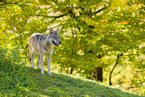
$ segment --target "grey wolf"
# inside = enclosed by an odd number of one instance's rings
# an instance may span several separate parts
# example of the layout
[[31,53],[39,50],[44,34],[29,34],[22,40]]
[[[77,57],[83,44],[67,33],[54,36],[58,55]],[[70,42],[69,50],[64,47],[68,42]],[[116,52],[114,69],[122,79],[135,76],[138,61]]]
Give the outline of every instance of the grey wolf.
[[39,68],[39,60],[41,63],[41,72],[44,76],[44,72],[43,59],[43,54],[46,53],[47,55],[48,69],[48,73],[51,77],[52,75],[51,76],[50,66],[51,56],[53,52],[55,46],[57,46],[58,47],[61,42],[59,38],[60,37],[59,32],[59,28],[57,31],[53,31],[53,27],[48,34],[34,33],[30,36],[29,41],[29,59],[31,59],[32,66],[34,69],[34,63],[33,61],[35,54],[38,54],[37,68]]

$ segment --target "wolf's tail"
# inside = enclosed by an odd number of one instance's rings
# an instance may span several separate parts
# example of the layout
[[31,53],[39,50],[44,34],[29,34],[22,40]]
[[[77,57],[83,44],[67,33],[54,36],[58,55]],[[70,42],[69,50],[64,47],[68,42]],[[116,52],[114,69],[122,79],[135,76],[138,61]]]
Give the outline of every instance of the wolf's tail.
[[29,55],[28,56],[30,61],[31,61],[33,52],[32,47],[32,40],[31,42],[32,38],[30,35],[29,42]]

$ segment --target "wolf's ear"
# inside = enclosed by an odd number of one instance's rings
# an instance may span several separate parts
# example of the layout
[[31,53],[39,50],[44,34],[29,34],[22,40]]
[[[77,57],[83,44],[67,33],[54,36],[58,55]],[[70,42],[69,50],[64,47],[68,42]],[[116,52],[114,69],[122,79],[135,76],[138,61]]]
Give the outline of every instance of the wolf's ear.
[[53,28],[51,28],[49,33],[52,34],[53,34]]
[[60,29],[58,27],[57,31],[59,34]]

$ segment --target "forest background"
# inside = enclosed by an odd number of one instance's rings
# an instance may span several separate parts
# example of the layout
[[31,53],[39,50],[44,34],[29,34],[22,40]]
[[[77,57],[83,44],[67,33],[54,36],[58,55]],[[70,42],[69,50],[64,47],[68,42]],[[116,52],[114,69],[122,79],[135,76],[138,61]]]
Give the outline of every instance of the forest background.
[[[115,85],[137,93],[143,95],[145,92],[145,27],[145,9],[144,11],[145,4],[144,0],[0,0],[0,46],[2,54],[4,50],[13,49],[14,52],[19,52],[19,54],[22,59],[22,63],[31,65],[28,59],[28,40],[30,35],[34,33],[38,33],[47,34],[51,27],[55,29],[60,28],[60,39],[62,43],[59,47],[56,47],[52,56],[52,62],[51,66],[60,73],[78,74],[94,80],[103,82],[107,85]],[[16,64],[22,64],[16,62]]]

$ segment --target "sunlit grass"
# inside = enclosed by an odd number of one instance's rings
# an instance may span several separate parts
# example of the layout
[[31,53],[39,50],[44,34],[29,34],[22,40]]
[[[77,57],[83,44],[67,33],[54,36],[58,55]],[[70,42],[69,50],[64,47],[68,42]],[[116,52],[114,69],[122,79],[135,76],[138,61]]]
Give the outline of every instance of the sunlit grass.
[[[120,97],[137,97],[137,95],[130,93],[124,89],[123,89],[119,86],[114,86],[110,87],[102,83],[87,79],[83,76],[81,76],[77,73],[72,75],[59,72],[59,65],[51,62],[51,65],[52,77],[48,75],[48,71],[46,63],[44,62],[45,63],[44,68],[45,66],[45,76],[41,74],[41,70],[36,68],[36,61],[35,63],[35,67],[36,69],[31,68],[31,64],[28,60],[26,63],[22,63],[23,58],[21,58],[17,48],[14,51],[10,50],[7,54],[8,49],[1,49],[0,55],[1,54],[0,60],[3,60],[0,64],[0,95],[5,96],[54,96],[76,96],[80,97],[81,96],[88,97],[92,96],[99,97],[101,96],[106,97],[113,97],[111,96]],[[116,81],[116,77],[118,80],[122,78],[120,76],[116,76],[114,75],[113,80],[114,84]],[[119,65],[114,72],[114,74],[118,74],[117,71],[121,70],[120,69]],[[122,75],[121,72],[119,74]],[[107,77],[107,74],[103,74],[106,75]]]
[[[54,96],[52,97],[57,96],[89,96],[87,97],[94,96],[98,97],[97,96],[101,95],[104,97],[109,97],[113,96],[122,97],[129,96],[134,97],[135,95],[123,92],[120,90],[115,89],[112,88],[90,80],[88,80],[84,78],[83,79],[80,77],[69,75],[67,75],[52,73],[53,76],[51,78],[47,73],[47,71],[45,71],[45,76],[40,73],[40,69],[33,69],[29,67],[23,67],[19,65],[14,65],[13,68],[12,67],[10,71],[9,68],[11,67],[11,63],[10,65],[1,65],[0,75],[2,75],[0,85],[3,87],[0,87],[2,97],[3,96]],[[11,71],[14,69],[16,71]],[[12,78],[11,80],[8,78]],[[10,74],[12,73],[13,75]]]
[[[122,90],[129,92],[134,92],[136,94],[141,94],[143,95],[145,90],[142,86],[140,90],[137,86],[137,89],[136,87],[129,89],[127,88],[131,87],[131,78],[132,80],[134,76],[134,72],[136,71],[134,71],[132,66],[128,65],[122,65],[121,63],[119,64],[118,64],[114,71],[112,75],[112,79],[113,87],[115,87]],[[59,64],[54,64],[56,63],[51,62],[51,72],[52,72],[56,74],[62,74],[73,77],[81,78],[82,80],[84,79],[89,81],[90,80],[86,79],[86,77],[81,75],[75,71],[74,71],[73,75],[72,73],[71,75],[66,73],[65,70],[60,71],[60,67]],[[109,80],[108,82],[108,80],[110,71],[112,69],[113,65],[112,63],[112,65],[103,70],[104,71],[103,76],[104,81],[103,79],[103,81],[104,85],[108,85]],[[46,76],[48,73],[48,71],[47,62],[44,62],[44,70],[46,71],[45,74]],[[35,60],[35,66],[36,70],[40,71],[38,72],[41,73],[40,70],[41,69],[37,69],[37,57]],[[26,66],[31,67],[32,67],[30,62],[29,61],[26,65]]]

